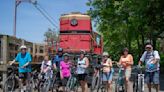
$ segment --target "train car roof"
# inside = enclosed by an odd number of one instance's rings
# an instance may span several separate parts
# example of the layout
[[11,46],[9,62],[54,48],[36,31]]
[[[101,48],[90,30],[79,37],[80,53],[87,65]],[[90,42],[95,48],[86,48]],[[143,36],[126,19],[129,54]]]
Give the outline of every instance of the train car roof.
[[86,14],[78,13],[71,13],[69,14],[62,14],[60,18],[61,19],[76,18],[79,19],[90,19],[90,16]]

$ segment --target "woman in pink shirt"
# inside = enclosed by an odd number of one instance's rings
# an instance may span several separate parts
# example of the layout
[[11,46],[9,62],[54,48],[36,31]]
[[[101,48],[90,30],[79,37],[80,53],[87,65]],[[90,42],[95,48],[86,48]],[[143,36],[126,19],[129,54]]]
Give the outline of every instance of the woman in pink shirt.
[[64,55],[64,61],[61,61],[60,64],[60,77],[62,81],[63,91],[65,92],[65,90],[64,90],[68,80],[71,74],[70,67],[71,69],[71,62],[69,62],[69,55],[70,54],[66,53]]

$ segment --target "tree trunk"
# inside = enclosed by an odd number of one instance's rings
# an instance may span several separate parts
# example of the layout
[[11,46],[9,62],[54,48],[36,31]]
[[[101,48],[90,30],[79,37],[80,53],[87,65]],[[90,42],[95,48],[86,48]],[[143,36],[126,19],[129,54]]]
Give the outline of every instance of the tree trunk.
[[155,51],[156,48],[156,44],[157,38],[155,37],[154,36],[152,42],[153,40],[153,47]]

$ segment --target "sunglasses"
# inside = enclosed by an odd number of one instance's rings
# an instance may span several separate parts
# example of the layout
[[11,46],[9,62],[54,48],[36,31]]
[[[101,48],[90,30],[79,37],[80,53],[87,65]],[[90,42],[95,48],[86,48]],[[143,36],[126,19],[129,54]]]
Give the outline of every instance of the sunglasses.
[[144,49],[149,50],[152,48],[148,47]]

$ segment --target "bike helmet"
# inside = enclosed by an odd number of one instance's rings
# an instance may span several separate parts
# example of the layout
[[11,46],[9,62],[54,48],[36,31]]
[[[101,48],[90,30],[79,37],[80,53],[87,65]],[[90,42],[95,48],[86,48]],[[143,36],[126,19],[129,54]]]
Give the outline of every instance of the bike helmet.
[[62,48],[58,48],[58,52],[63,52],[63,49]]
[[109,56],[108,52],[103,52],[103,56]]
[[25,49],[26,49],[28,48],[24,45],[23,44],[20,48],[20,50]]

